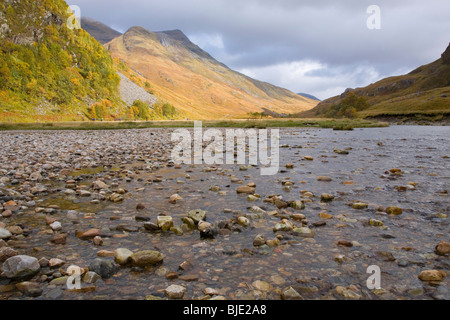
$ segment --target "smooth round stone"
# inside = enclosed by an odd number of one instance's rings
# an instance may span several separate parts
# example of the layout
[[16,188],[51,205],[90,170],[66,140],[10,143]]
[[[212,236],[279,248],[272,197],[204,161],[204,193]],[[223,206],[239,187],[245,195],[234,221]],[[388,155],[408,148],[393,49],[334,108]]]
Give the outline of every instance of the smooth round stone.
[[184,286],[178,285],[171,285],[164,290],[164,292],[169,299],[182,299],[186,291],[186,289]]
[[133,265],[138,267],[142,267],[151,266],[159,263],[163,261],[163,256],[160,252],[151,250],[143,250],[145,251],[140,251],[133,254],[130,258]]

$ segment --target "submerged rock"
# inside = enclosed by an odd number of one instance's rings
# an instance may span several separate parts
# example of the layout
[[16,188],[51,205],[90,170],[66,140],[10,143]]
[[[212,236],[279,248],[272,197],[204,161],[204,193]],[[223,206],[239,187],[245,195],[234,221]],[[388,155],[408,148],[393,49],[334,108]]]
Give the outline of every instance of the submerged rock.
[[421,272],[419,276],[418,276],[420,280],[425,281],[434,281],[441,282],[447,275],[444,271],[440,270],[425,270]]
[[402,209],[398,207],[392,206],[393,207],[389,207],[386,209],[386,213],[392,215],[400,215],[404,212],[403,211]]
[[143,250],[145,251],[140,251],[133,254],[132,254],[130,258],[133,265],[139,267],[143,267],[155,265],[163,261],[163,256],[160,252],[151,250]]
[[439,255],[446,255],[450,253],[450,243],[443,240],[435,247],[435,252]]
[[96,258],[96,259],[92,261],[89,265],[89,270],[94,272],[96,273],[103,278],[106,279],[111,277],[117,272],[118,268],[116,264],[111,260]]
[[293,288],[291,287],[287,287],[289,288],[284,289],[281,296],[283,300],[304,300],[304,298]]
[[40,266],[37,258],[25,255],[18,255],[7,259],[3,264],[3,271],[6,277],[11,278],[24,278],[33,275],[40,271]]
[[361,202],[357,202],[353,204],[352,207],[354,209],[364,209],[368,208],[368,204],[366,203]]
[[201,221],[205,221],[206,219],[206,212],[200,209],[196,209],[198,210],[193,210],[189,212],[187,216],[190,218],[197,224]]

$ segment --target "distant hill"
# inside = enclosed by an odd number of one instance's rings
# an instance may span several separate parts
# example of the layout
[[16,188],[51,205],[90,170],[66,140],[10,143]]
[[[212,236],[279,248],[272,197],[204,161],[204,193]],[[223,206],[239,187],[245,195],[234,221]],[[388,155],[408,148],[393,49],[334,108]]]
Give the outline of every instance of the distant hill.
[[251,78],[232,70],[190,41],[182,31],[176,30],[157,32],[152,32],[141,27],[132,27],[125,33],[109,42],[105,46],[116,59],[123,61],[151,84],[152,91],[162,100],[169,102],[184,113],[187,117],[203,119],[212,118],[226,118],[241,117],[250,112],[262,112],[270,110],[278,114],[289,114],[311,109],[316,105],[317,101],[297,95],[288,90],[260,81]]
[[81,27],[85,30],[98,41],[102,44],[104,44],[121,35],[122,33],[119,32],[100,22],[90,18],[81,17]]
[[307,98],[314,100],[321,101],[321,100],[314,96],[306,93],[299,93],[297,94]]
[[364,88],[348,89],[340,95],[322,101],[314,108],[308,111],[300,113],[300,116],[309,117],[338,117],[347,114],[365,117],[394,116],[450,114],[450,44],[439,59],[429,64],[420,67],[405,75],[391,77],[383,79]]
[[98,114],[101,115],[107,108],[109,113],[120,112],[121,104],[118,90],[120,79],[116,72],[112,58],[99,42],[82,29],[71,29],[66,25],[72,14],[67,12],[68,6],[63,0],[40,0],[36,1],[18,0],[3,0],[0,4],[0,121],[41,121],[80,120],[91,116],[88,109],[97,103]]

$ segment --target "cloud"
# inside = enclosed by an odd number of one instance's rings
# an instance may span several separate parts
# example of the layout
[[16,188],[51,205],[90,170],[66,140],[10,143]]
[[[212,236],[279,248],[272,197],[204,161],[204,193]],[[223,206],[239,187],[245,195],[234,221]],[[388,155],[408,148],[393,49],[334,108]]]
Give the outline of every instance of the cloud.
[[357,87],[359,83],[371,83],[376,81],[381,77],[375,68],[367,65],[362,65],[344,66],[336,69],[321,63],[319,61],[303,60],[262,67],[246,68],[239,70],[239,71],[252,77],[266,81],[271,80],[288,89],[294,92],[299,92],[298,88],[302,88],[302,92],[308,92],[313,93],[320,99],[324,99],[342,93],[347,87]]
[[[394,74],[400,70],[409,70],[437,59],[447,46],[449,41],[450,20],[448,16],[450,2],[439,0],[381,0],[375,1],[381,10],[381,30],[368,30],[366,22],[369,17],[367,6],[374,4],[373,0],[348,0],[344,1],[326,0],[204,0],[126,0],[73,0],[68,3],[80,6],[83,15],[99,20],[120,30],[126,30],[133,25],[139,25],[153,31],[179,29],[214,57],[234,69],[247,71],[268,78],[262,79],[298,92],[306,92],[320,96],[349,87],[364,86],[376,76],[382,77]],[[326,66],[313,76],[307,73],[301,76],[306,80],[300,81],[301,65],[307,61]],[[277,66],[289,74],[281,76]],[[315,86],[309,85],[314,80]]]

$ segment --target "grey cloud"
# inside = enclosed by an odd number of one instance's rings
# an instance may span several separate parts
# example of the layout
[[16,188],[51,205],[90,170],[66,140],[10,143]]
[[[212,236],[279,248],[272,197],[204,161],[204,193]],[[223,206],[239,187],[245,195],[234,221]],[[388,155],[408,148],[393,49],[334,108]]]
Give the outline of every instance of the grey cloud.
[[[83,15],[91,17],[123,31],[134,25],[139,25],[151,30],[156,31],[178,28],[197,39],[203,35],[219,35],[225,45],[221,48],[210,45],[203,46],[213,56],[233,69],[259,68],[296,61],[313,60],[327,65],[329,70],[350,71],[356,65],[370,65],[382,76],[390,75],[400,69],[411,69],[434,60],[444,51],[450,39],[449,1],[435,0],[377,0],[348,0],[344,1],[326,0],[190,0],[146,0],[111,1],[101,0],[74,0],[69,3],[79,5]],[[375,2],[381,9],[381,30],[368,30],[365,22],[369,16],[366,11],[367,7]],[[357,82],[361,86],[367,84]],[[296,91],[304,91],[302,87]]]

